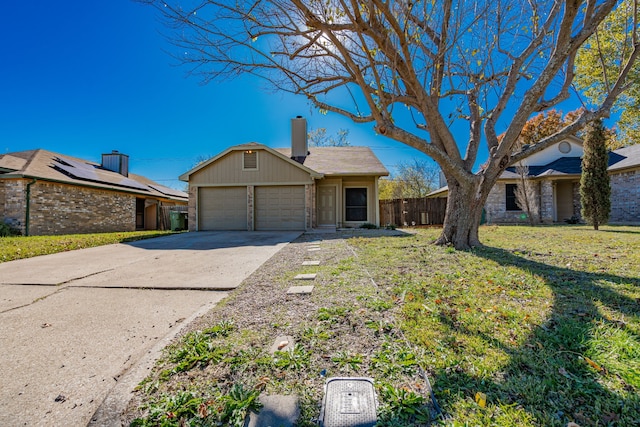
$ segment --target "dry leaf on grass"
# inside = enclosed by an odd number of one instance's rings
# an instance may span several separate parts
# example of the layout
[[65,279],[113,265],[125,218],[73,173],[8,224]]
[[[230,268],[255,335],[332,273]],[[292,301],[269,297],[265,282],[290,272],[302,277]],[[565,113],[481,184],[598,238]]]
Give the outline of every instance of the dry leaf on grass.
[[481,392],[477,392],[475,395],[475,400],[479,407],[484,408],[486,407],[486,401],[487,397],[486,394],[485,394]]

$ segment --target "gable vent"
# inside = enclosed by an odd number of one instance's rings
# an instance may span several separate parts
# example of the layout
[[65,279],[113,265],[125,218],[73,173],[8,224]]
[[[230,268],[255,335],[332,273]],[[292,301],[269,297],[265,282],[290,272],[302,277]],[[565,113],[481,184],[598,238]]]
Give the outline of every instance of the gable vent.
[[243,152],[243,169],[248,170],[254,170],[258,168],[258,166],[257,151],[250,150]]

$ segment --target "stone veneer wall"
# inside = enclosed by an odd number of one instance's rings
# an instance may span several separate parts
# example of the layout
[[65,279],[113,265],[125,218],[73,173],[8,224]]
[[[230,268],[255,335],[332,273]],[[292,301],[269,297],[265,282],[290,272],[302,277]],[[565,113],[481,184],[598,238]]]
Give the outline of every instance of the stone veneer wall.
[[[136,225],[136,199],[134,195],[104,190],[40,181],[31,186],[29,229],[29,235],[50,235],[80,233],[114,232],[123,231],[135,231]],[[26,184],[25,190],[21,195],[23,202],[21,230],[25,232],[24,215],[26,207]]]
[[615,223],[629,223],[640,224],[640,171],[636,170],[626,172],[611,174],[611,205],[610,222]]
[[198,195],[198,188],[194,186],[189,186],[189,190],[188,213],[188,228],[190,232],[196,231],[198,226],[197,222],[196,211],[196,206]]
[[305,204],[306,208],[305,215],[305,225],[307,229],[314,228],[316,227],[316,215],[313,214],[316,212],[316,193],[317,187],[315,183],[313,184],[305,184]]
[[554,202],[553,198],[554,190],[554,185],[553,181],[543,180],[540,184],[541,203],[540,214],[540,218],[542,223],[554,223]]
[[[506,211],[506,183],[502,182],[497,182],[490,192],[485,205],[486,220],[487,224],[498,223],[507,224],[528,223],[528,220],[520,218],[524,211]],[[540,186],[536,186],[536,197],[539,197],[540,191]]]
[[254,217],[255,203],[255,189],[253,185],[247,185],[247,231],[254,231],[255,227]]

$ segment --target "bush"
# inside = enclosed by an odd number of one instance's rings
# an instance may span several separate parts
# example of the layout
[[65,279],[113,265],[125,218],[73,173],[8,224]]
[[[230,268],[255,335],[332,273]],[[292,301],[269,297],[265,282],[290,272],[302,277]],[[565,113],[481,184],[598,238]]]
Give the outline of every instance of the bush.
[[374,225],[376,224],[367,223],[363,223],[359,228],[366,229],[378,229],[378,226]]
[[0,223],[0,237],[17,236],[21,234],[19,230],[13,227],[6,223]]

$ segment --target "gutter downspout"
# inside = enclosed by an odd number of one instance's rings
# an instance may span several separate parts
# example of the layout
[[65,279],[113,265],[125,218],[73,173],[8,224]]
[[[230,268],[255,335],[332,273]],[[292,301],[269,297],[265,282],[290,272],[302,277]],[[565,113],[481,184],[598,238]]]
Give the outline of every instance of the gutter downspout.
[[30,207],[30,202],[31,186],[37,182],[37,178],[33,178],[33,181],[27,184],[26,191],[26,199],[25,220],[25,236],[29,236],[29,229]]

